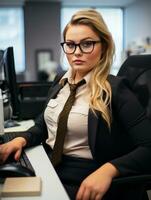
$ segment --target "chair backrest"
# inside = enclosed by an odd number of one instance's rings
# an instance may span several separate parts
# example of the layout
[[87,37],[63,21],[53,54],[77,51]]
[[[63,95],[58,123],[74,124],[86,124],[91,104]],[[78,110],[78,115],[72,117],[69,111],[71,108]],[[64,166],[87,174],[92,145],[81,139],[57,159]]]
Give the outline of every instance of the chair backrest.
[[151,121],[151,55],[149,54],[147,55],[133,55],[128,57],[122,65],[118,73],[117,72],[117,76],[123,76],[127,78],[129,80],[130,86],[140,101],[140,102],[142,105],[146,110],[147,114]]

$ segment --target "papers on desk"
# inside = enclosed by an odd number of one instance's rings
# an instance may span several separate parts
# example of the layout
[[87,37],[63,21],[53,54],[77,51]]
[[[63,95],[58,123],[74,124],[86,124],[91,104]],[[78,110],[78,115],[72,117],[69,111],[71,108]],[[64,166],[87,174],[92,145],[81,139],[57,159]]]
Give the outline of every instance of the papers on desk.
[[34,125],[34,121],[32,120],[27,120],[19,122],[18,121],[19,126],[9,128],[5,128],[4,132],[6,133],[9,132],[13,132],[26,131],[27,130]]
[[10,178],[6,178],[2,191],[2,196],[5,197],[11,197],[28,196],[39,196],[41,193],[41,178],[39,177],[12,177]]

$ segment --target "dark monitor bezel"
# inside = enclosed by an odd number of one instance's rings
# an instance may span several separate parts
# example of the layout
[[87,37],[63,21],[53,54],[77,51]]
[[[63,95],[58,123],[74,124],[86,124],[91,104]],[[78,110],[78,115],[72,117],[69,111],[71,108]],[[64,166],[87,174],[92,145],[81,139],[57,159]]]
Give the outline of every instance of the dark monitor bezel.
[[19,118],[20,106],[19,98],[18,93],[17,81],[15,68],[14,53],[13,47],[8,47],[8,48],[4,50],[3,58],[4,70],[4,74],[6,83],[9,91],[10,97],[10,101],[12,109],[12,119],[17,119]]

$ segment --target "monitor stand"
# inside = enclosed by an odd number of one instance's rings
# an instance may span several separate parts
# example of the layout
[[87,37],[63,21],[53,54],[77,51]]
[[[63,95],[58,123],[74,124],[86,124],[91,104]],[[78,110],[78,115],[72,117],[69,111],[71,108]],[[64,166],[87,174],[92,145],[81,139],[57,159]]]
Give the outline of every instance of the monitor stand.
[[16,121],[13,119],[9,119],[5,121],[4,124],[4,128],[7,128],[19,126],[21,125]]

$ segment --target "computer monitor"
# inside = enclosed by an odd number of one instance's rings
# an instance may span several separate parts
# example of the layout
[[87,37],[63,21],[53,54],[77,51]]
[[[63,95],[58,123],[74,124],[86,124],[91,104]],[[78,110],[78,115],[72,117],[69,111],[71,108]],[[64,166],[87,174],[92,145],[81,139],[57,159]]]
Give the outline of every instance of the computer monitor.
[[[13,120],[18,119],[19,115],[20,108],[20,104],[18,96],[18,91],[16,78],[15,65],[14,58],[14,54],[13,47],[8,47],[3,53],[3,57],[1,61],[1,65],[3,62],[4,81],[3,79],[6,88],[8,89],[8,96],[10,103],[12,111],[11,118],[11,120]],[[14,126],[17,125],[14,120]],[[13,121],[10,122],[12,123],[11,126],[13,126]]]

